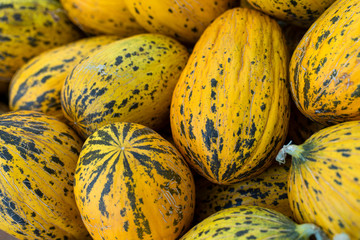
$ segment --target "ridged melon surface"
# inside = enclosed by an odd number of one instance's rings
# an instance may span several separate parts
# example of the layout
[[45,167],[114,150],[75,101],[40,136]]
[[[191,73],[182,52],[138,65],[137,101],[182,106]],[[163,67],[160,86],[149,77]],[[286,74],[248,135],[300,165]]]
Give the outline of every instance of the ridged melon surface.
[[59,118],[65,121],[61,106],[60,93],[67,76],[71,71],[82,59],[103,46],[119,39],[117,36],[100,36],[96,37],[87,38],[56,48],[45,52],[36,57],[21,67],[12,79],[10,83],[9,94],[9,105],[11,110],[33,110],[42,112]]
[[333,124],[360,119],[360,63],[360,1],[338,0],[320,17],[316,21],[306,33],[300,42],[293,54],[290,65],[290,83],[292,95],[300,111],[306,116],[312,120],[324,124]]
[[104,34],[117,35],[121,37],[126,37],[146,32],[136,21],[127,8],[124,0],[117,0],[113,1],[107,0],[60,0],[69,17],[76,25],[86,33],[98,35]]
[[262,11],[267,14],[278,19],[289,22],[296,25],[303,27],[309,27],[330,5],[336,1],[334,0],[247,0],[255,9]]
[[82,143],[75,131],[55,118],[33,111],[14,111],[0,115],[0,201],[0,229],[22,240],[47,239],[76,239],[80,240],[89,239],[88,233],[83,223],[75,202],[73,187],[75,169]]
[[66,14],[60,3],[56,0],[0,0],[0,30],[0,80],[9,82],[15,72],[24,64],[37,55],[46,50],[63,45],[81,38],[82,34],[69,19]]
[[256,176],[265,170],[271,163],[286,137],[289,117],[289,96],[287,86],[287,52],[285,40],[280,28],[276,21],[258,11],[246,8],[234,8],[226,12],[214,21],[205,31],[197,43],[177,84],[173,95],[171,107],[171,125],[173,137],[177,147],[187,160],[196,170],[210,181],[221,184],[232,184]]
[[238,1],[230,0],[150,0],[124,0],[129,10],[135,18],[137,22],[150,32],[164,34],[186,43],[193,44],[197,41],[205,29],[213,20],[235,4],[239,5]]
[[66,79],[61,94],[62,108],[65,116],[74,126],[79,133],[84,137],[88,136],[99,128],[110,123],[127,121],[141,124],[157,130],[169,121],[169,107],[173,90],[186,63],[189,54],[183,45],[169,37],[157,34],[142,34],[120,40],[110,44],[85,59],[74,68]]
[[289,153],[292,157],[288,190],[288,194],[292,211],[297,222],[303,223],[310,222],[314,223],[321,227],[331,238],[340,233],[347,233],[351,239],[360,239],[360,186],[359,175],[360,163],[359,159],[360,151],[360,121],[351,121],[325,128],[314,134],[301,145],[286,145],[278,156],[279,162],[282,158],[284,153]]
[[298,225],[287,217],[273,210],[256,206],[240,206],[222,210],[210,216],[195,226],[179,240],[205,240],[209,239],[216,240],[220,239],[235,240],[264,239],[299,240],[305,240],[310,239],[310,236],[315,235],[317,240],[327,240],[325,234],[316,226],[312,224],[304,224]]
[[94,240],[133,239],[159,239],[174,240],[189,227],[193,217],[195,202],[195,190],[194,181],[190,170],[186,162],[177,150],[166,140],[149,128],[138,124],[121,122],[106,125],[88,137],[81,151],[76,171],[74,189],[76,200],[86,226]]
[[272,209],[292,218],[292,214],[287,193],[287,183],[289,175],[290,164],[280,165],[277,163],[274,164],[258,176],[235,184],[227,185],[220,185],[209,182],[202,178],[195,181],[196,185],[196,197],[195,220],[198,222],[219,211],[225,209],[238,206],[258,206]]

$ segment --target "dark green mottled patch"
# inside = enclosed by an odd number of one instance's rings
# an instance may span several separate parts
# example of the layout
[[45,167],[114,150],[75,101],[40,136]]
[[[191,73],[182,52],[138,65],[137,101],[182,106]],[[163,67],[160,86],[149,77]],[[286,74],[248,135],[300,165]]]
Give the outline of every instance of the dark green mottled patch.
[[249,232],[249,230],[240,230],[242,231],[237,231],[235,234],[236,237],[240,237],[243,236]]
[[297,6],[297,2],[294,0],[290,0],[290,2],[295,8]]
[[330,31],[328,30],[326,31],[321,35],[319,36],[315,45],[315,49],[318,49],[320,45],[323,41],[324,40],[330,35]]
[[335,16],[329,21],[333,22],[331,23],[334,24],[338,21],[340,17],[339,16]]
[[11,41],[11,38],[7,36],[0,35],[0,42],[6,42]]
[[115,66],[119,66],[123,61],[123,57],[122,56],[118,56],[117,58],[116,56],[115,62]]
[[21,18],[21,14],[17,13],[14,13],[16,14],[13,14],[13,18],[15,21],[19,21],[19,22],[23,21],[22,16]]
[[201,130],[203,139],[206,147],[209,151],[211,148],[211,142],[216,143],[216,141],[218,137],[218,133],[215,127],[213,120],[207,118],[205,126],[205,131],[203,130]]
[[351,97],[355,98],[359,98],[360,96],[360,84],[358,84],[356,89],[355,90],[351,95]]

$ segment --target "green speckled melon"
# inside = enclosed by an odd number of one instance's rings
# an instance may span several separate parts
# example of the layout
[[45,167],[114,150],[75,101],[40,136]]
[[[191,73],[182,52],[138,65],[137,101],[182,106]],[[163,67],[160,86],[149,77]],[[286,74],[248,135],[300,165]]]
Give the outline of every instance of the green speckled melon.
[[175,240],[180,235],[185,232],[190,225],[193,216],[195,204],[195,190],[194,181],[189,167],[176,148],[154,131],[142,125],[122,122],[109,124],[101,128],[88,137],[81,152],[76,170],[74,191],[77,204],[86,226],[94,240],[135,239],[158,239]]
[[259,174],[269,167],[285,139],[287,132],[290,111],[287,84],[288,59],[286,43],[280,27],[276,21],[258,11],[246,8],[234,8],[226,12],[216,19],[205,31],[197,43],[175,88],[171,105],[171,127],[174,140],[177,147],[194,169],[209,180],[219,184],[231,184],[250,178]]
[[196,186],[196,198],[195,219],[197,222],[202,220],[214,213],[223,209],[245,205],[252,205],[264,207],[277,211],[291,218],[292,218],[292,214],[287,193],[287,183],[289,175],[290,164],[280,165],[277,163],[274,164],[258,176],[235,184],[227,185],[222,185],[211,183],[203,178],[195,180]]
[[315,21],[335,0],[247,0],[254,8],[264,12],[269,15],[279,19],[305,28],[311,25],[311,23]]
[[55,118],[33,111],[14,111],[0,115],[0,225],[0,229],[22,240],[47,239],[75,239],[82,240],[89,239],[89,235],[83,223],[75,202],[73,187],[75,168],[83,142],[79,138],[74,130]]
[[213,20],[235,4],[239,5],[239,0],[123,0],[138,23],[150,32],[163,34],[173,37],[178,40],[186,43],[193,44],[196,42],[206,28]]
[[82,39],[45,52],[37,56],[21,67],[13,77],[10,83],[9,94],[9,104],[11,110],[31,110],[43,112],[49,115],[65,120],[61,107],[60,93],[66,77],[71,71],[82,59],[103,46],[120,39],[116,36],[99,36]]
[[109,123],[125,121],[139,123],[157,130],[169,121],[169,107],[173,90],[186,63],[189,55],[186,48],[178,42],[169,37],[157,34],[142,34],[117,41],[106,46],[82,61],[73,69],[66,79],[61,94],[61,104],[65,116],[82,136],[86,137],[99,128]]
[[321,229],[313,224],[304,224],[298,225],[287,217],[273,210],[256,206],[239,206],[219,211],[207,218],[195,226],[179,240],[215,240],[220,239],[235,240],[247,240],[251,239],[255,240],[259,239],[300,240],[305,240],[310,239],[310,236],[315,235],[317,240],[329,240]]
[[300,223],[312,222],[321,227],[329,236],[334,237],[334,235],[342,233],[347,233],[351,239],[360,239],[360,177],[359,173],[360,169],[360,121],[350,121],[322,129],[314,134],[301,145],[286,145],[279,153],[277,158],[279,162],[284,162],[284,155],[287,153],[292,156],[290,175],[288,183],[288,196],[295,220]]
[[349,0],[338,0],[331,5],[314,23],[305,34],[295,50],[292,56],[289,69],[290,75],[290,85],[292,96],[299,110],[307,117],[312,120],[323,124],[330,125],[348,121],[360,120],[360,20],[360,2]]
[[125,37],[146,32],[135,20],[135,19],[127,8],[124,0],[60,0],[69,17],[76,25],[86,33],[98,35],[104,34],[111,35],[116,35],[120,37]]
[[83,36],[81,32],[70,21],[60,3],[56,0],[0,0],[0,78],[0,82],[4,81],[9,82],[14,73],[25,63],[37,55],[46,50],[77,40]]

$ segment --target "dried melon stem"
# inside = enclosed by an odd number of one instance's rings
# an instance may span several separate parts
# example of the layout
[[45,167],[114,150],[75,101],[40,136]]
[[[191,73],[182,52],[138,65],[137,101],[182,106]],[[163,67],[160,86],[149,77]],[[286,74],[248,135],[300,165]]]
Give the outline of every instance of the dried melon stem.
[[317,240],[329,240],[329,239],[325,233],[325,232],[322,231],[321,228],[315,225],[310,223],[306,223],[306,224],[297,225],[296,230],[300,235],[300,236],[305,238],[306,239],[310,238],[310,236],[314,235],[316,239]]
[[302,154],[303,150],[300,146],[295,145],[291,144],[293,142],[291,141],[286,145],[284,145],[282,149],[281,149],[276,157],[276,161],[280,163],[280,164],[284,164],[287,161],[285,160],[287,155],[288,154],[295,158],[305,161],[305,159]]
[[350,240],[350,237],[345,233],[339,233],[341,234],[336,234],[333,238],[333,240]]

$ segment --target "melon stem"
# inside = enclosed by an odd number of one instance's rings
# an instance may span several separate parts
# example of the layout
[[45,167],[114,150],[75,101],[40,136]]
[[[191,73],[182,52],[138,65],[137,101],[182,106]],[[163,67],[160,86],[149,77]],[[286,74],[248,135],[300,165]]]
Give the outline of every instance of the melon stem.
[[293,144],[291,144],[291,140],[287,145],[284,145],[282,149],[281,149],[276,157],[276,161],[280,163],[280,164],[284,164],[286,162],[286,158],[287,154],[291,155],[294,158],[301,159],[299,160],[305,161],[305,160],[302,154],[303,150],[301,147]]
[[310,236],[314,235],[316,239],[317,240],[329,240],[329,239],[323,230],[319,227],[315,225],[310,223],[306,223],[306,224],[297,225],[296,230],[300,235],[301,237],[310,238]]
[[350,237],[345,233],[339,233],[341,234],[336,234],[333,238],[333,240],[350,240]]

